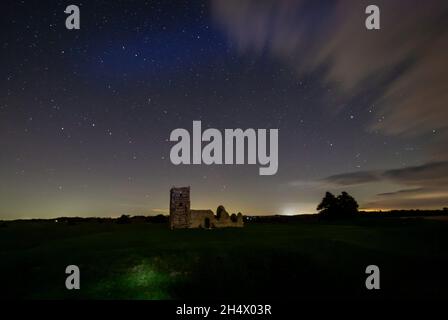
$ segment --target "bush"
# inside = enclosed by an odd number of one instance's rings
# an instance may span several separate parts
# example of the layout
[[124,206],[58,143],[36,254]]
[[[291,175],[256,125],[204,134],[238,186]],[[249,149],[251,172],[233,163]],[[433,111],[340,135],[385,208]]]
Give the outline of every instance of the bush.
[[128,224],[132,221],[131,220],[129,215],[123,215],[125,214],[121,215],[119,218],[118,217],[116,222],[119,224]]
[[151,217],[150,216],[148,220],[153,223],[167,223],[169,219],[168,218],[168,217],[162,214],[158,214],[158,215]]
[[317,209],[322,216],[332,218],[344,218],[351,217],[355,216],[358,212],[358,204],[354,198],[344,191],[340,195],[336,197],[330,192],[326,192],[325,196],[322,200]]

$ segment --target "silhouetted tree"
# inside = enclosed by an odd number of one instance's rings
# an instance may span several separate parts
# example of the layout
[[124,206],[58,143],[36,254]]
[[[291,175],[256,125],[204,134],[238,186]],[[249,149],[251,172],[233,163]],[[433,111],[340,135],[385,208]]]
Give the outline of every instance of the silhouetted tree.
[[161,214],[159,214],[153,217],[150,217],[150,221],[154,223],[164,223],[168,222],[169,218],[168,217]]
[[318,205],[317,210],[321,212],[320,213],[324,214],[337,209],[337,200],[335,196],[331,193],[330,192],[326,192],[326,193],[320,204]]
[[118,218],[117,218],[116,222],[119,224],[127,224],[131,222],[131,220],[130,215],[126,215],[124,214],[122,215]]
[[340,195],[336,197],[331,193],[327,191],[321,202],[318,206],[317,209],[322,216],[330,218],[345,218],[355,216],[358,212],[358,204],[354,198],[344,191]]
[[346,192],[344,191],[337,197],[337,201],[341,214],[345,216],[350,216],[354,215],[359,212],[358,211],[358,204],[355,199]]

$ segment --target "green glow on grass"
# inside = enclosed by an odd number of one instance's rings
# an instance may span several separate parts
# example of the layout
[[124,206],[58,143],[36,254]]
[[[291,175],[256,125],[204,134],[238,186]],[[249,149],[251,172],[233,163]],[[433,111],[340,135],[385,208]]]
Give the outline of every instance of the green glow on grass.
[[147,260],[143,260],[137,264],[120,272],[114,272],[115,276],[111,276],[102,280],[95,286],[94,291],[96,298],[103,299],[132,299],[153,300],[170,299],[169,287],[176,282],[178,277],[173,273],[166,273],[158,270]]

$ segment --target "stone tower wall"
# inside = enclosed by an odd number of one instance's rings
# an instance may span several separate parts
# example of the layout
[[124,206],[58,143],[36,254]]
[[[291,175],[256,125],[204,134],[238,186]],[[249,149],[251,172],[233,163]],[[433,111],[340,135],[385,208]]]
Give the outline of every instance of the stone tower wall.
[[190,187],[175,188],[173,187],[170,191],[170,228],[185,228],[189,227],[190,221]]
[[180,188],[173,187],[170,191],[170,218],[169,220],[171,229],[180,228],[214,228],[237,227],[243,227],[244,225],[243,217],[241,213],[230,215],[222,205],[217,208],[217,215],[215,216],[212,210],[191,210],[190,205],[190,187],[178,187]]

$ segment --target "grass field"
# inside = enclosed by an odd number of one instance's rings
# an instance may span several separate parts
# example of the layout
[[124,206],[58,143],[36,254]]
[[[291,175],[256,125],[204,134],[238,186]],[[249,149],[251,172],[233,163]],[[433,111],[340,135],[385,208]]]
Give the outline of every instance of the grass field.
[[[111,222],[82,222],[72,225],[64,223],[23,221],[11,222],[0,228],[0,273],[2,298],[72,299],[160,299],[193,298],[208,299],[231,298],[258,299],[262,298],[295,299],[353,298],[360,299],[394,298],[448,298],[448,222],[418,219],[361,219],[350,222],[328,223],[320,222],[264,223],[248,224],[242,229],[190,230],[169,230],[165,224],[147,223],[118,224]],[[381,291],[369,291],[365,289],[365,267],[371,264],[379,265],[381,272]],[[81,290],[65,290],[65,267],[71,264],[79,265],[81,272]]]

